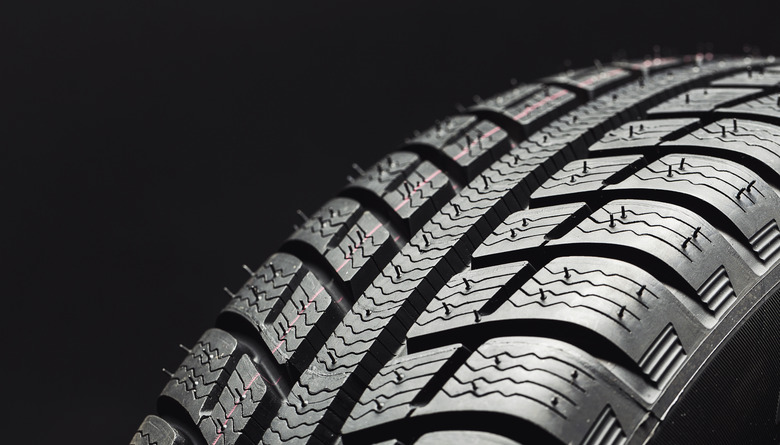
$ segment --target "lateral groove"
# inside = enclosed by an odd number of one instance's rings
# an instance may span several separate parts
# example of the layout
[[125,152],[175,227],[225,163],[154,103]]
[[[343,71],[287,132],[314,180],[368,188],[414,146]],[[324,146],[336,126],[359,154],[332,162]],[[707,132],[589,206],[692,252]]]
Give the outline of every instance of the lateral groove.
[[495,95],[427,129],[353,179],[338,196],[309,217],[283,245],[233,297],[216,323],[221,328],[208,331],[174,374],[159,401],[161,416],[147,418],[133,443],[199,444],[270,443],[359,443],[386,440],[431,442],[465,429],[468,437],[505,442],[616,444],[642,442],[663,418],[671,396],[691,374],[686,364],[780,257],[780,142],[780,108],[777,71],[759,69],[765,62],[695,56],[601,64],[557,75]]

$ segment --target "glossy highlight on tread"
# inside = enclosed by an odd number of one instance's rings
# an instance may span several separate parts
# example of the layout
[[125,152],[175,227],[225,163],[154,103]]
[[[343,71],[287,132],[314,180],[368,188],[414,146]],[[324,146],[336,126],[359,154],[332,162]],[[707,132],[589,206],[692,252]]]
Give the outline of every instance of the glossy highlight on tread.
[[250,271],[250,280],[233,295],[215,324],[192,348],[160,396],[158,414],[147,417],[132,440],[132,444],[281,444],[444,443],[463,436],[476,443],[532,443],[637,444],[649,441],[697,370],[755,300],[780,256],[780,73],[773,60],[698,56],[621,62],[563,73],[492,96],[418,134],[363,172],[304,222],[264,264]]

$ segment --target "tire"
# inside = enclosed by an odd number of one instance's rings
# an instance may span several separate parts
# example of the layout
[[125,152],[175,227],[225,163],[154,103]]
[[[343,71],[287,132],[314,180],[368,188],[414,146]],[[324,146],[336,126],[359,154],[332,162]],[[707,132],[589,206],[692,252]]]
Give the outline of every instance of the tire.
[[436,124],[369,168],[312,216],[250,277],[172,374],[158,401],[157,414],[145,417],[132,444],[382,443],[423,444],[474,443],[521,444],[776,443],[780,438],[780,271],[776,266],[780,253],[780,70],[772,59],[714,58],[709,54],[613,64],[567,72],[498,94]]

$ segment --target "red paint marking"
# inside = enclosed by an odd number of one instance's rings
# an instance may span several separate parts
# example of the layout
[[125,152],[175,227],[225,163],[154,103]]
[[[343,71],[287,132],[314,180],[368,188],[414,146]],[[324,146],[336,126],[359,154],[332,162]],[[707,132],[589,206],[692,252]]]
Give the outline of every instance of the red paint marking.
[[622,69],[618,68],[609,71],[605,73],[590,77],[584,81],[578,83],[578,86],[583,87],[590,85],[600,79],[605,79],[613,77],[616,75],[624,72]]
[[[471,142],[471,143],[455,156],[452,159],[456,161],[467,153],[472,148],[478,143],[478,139]],[[500,130],[499,126],[494,128],[483,134],[479,139],[483,139],[491,136]]]
[[[222,426],[223,430],[227,427],[228,420],[229,420],[236,409],[240,403],[241,397],[234,405],[230,412],[226,416],[225,420]],[[246,386],[243,393],[242,392],[242,397],[246,395],[249,390],[251,386],[258,377],[260,377],[260,373],[257,373]],[[212,443],[212,445],[216,445],[216,444],[223,435],[225,433],[220,432]]]
[[570,93],[566,90],[561,90],[561,91],[546,97],[535,103],[527,107],[522,111],[513,117],[514,120],[518,120],[523,118],[536,109],[542,106],[551,101]]
[[[383,225],[384,224],[380,223],[368,233],[367,233],[361,241],[355,245],[355,251],[359,248],[362,243],[368,239],[371,235]],[[346,259],[345,260],[336,270],[337,273],[348,263],[351,256],[351,252],[346,255]]]
[[[272,354],[278,350],[285,341],[286,337],[296,322],[317,297],[324,289],[324,287],[320,287],[303,308],[299,310],[295,318],[289,323],[287,328],[281,338],[280,341],[272,351]],[[362,240],[355,246],[355,249],[359,248],[361,244],[376,232],[384,224],[380,223],[364,236]],[[346,259],[336,271],[340,271],[348,262],[351,256],[349,253]],[[337,301],[334,303],[339,303],[343,298],[343,297]]]
[[281,338],[280,341],[272,351],[272,354],[276,352],[280,346],[284,343],[286,336],[290,331],[294,323],[299,319],[301,315],[311,304],[316,298],[324,289],[324,287],[320,287],[317,291],[309,300],[305,306],[300,310],[294,320],[289,323],[288,327]]
[[410,196],[403,200],[394,210],[397,211],[405,205],[410,199],[412,194],[413,194],[423,186],[429,182],[435,177],[442,172],[441,170],[437,170],[437,171],[427,178],[421,183],[416,186],[412,191],[410,194]]
[[281,375],[277,380],[277,381],[272,383],[272,382],[261,375],[261,378],[269,384],[273,386],[276,386],[280,380],[281,379]]

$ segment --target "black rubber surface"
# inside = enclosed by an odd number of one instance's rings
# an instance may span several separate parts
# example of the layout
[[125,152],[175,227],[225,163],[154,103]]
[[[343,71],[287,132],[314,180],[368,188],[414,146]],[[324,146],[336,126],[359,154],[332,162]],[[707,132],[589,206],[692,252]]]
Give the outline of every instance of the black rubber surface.
[[[780,280],[774,266],[780,255],[780,71],[771,59],[716,58],[703,54],[683,58],[630,61],[563,73],[490,97],[422,132],[366,170],[307,220],[236,292],[212,328],[191,348],[160,396],[157,415],[146,417],[132,444],[381,443],[546,443],[620,444],[686,438],[691,428],[716,428],[713,414],[697,422],[689,401],[739,377],[732,360],[746,350],[762,372],[751,376],[753,387],[766,382],[766,391],[753,391],[737,406],[713,395],[704,399],[713,413],[727,413],[742,406],[768,407],[777,401],[777,344],[757,347],[760,336],[778,332],[777,310],[754,309],[776,307],[775,286]],[[756,442],[777,439],[779,416],[757,407],[756,414],[740,417],[763,425],[749,440]],[[742,423],[732,434],[745,435]]]

